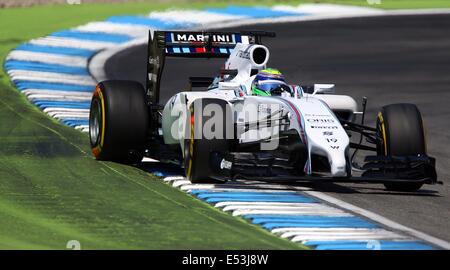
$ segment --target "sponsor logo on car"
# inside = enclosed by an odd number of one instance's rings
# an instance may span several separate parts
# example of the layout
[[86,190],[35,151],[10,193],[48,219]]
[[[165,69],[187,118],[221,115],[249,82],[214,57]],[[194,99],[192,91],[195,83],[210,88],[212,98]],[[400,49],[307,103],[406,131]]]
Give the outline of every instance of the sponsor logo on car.
[[174,42],[206,42],[208,41],[208,37],[210,37],[212,42],[223,43],[232,43],[233,39],[231,35],[227,34],[220,34],[210,35],[198,34],[182,33],[178,33],[174,35]]

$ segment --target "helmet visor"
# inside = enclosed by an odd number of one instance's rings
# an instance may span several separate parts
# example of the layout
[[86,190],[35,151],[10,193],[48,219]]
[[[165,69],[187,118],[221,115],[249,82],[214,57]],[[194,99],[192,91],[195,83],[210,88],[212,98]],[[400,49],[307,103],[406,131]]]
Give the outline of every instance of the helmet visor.
[[275,80],[266,80],[268,81],[264,81],[257,83],[256,88],[267,93],[271,95],[281,95],[282,92],[286,92],[290,93],[291,91],[288,85],[281,81]]
[[285,85],[285,83],[281,81],[277,80],[267,80],[263,81],[259,81],[256,86],[257,86],[258,89],[264,91],[269,92],[272,90],[277,88],[281,85]]

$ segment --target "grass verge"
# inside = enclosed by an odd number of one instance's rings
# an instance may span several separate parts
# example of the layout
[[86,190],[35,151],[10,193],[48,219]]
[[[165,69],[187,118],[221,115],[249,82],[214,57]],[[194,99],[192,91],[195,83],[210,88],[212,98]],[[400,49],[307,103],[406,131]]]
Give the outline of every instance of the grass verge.
[[83,249],[289,249],[302,247],[271,235],[267,232],[215,209],[165,184],[155,177],[136,168],[108,162],[96,162],[91,156],[86,135],[60,124],[44,115],[12,87],[1,82],[0,89],[0,248],[13,249],[64,249],[68,240],[80,240]]
[[[60,124],[45,115],[27,101],[13,86],[2,69],[0,78],[0,249],[65,249],[68,240],[79,240],[83,249],[297,249],[303,247],[274,236],[258,227],[224,213],[165,184],[155,177],[137,168],[113,163],[95,161],[91,156],[87,135]],[[166,6],[138,3],[127,5],[46,6],[0,10],[1,25],[0,32],[0,56],[3,60],[8,51],[19,44],[35,37],[43,36],[51,32],[95,20],[101,20],[114,14],[133,13],[143,13]]]

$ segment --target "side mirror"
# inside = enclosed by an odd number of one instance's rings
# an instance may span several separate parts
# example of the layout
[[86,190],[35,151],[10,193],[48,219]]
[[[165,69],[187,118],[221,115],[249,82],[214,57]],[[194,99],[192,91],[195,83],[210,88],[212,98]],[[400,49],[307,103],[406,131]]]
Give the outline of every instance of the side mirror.
[[313,95],[318,94],[334,94],[335,92],[335,84],[314,84],[314,90]]

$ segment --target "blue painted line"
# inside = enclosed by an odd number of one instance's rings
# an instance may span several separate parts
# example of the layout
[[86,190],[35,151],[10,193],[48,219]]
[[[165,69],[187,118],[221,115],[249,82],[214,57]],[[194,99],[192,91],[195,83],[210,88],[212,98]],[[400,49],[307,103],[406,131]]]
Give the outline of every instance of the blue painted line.
[[[311,241],[307,241],[303,244],[309,246],[330,245],[340,245],[359,244],[363,244],[365,245],[372,241],[364,240],[338,240],[334,241],[330,240],[315,240]],[[393,246],[411,244],[418,244],[422,245],[425,243],[418,241],[414,241],[400,240],[396,241],[388,240],[376,240],[382,245],[389,246]]]
[[322,225],[324,226],[331,223],[343,225],[343,226],[347,225],[353,228],[359,227],[368,228],[366,227],[374,228],[378,228],[379,226],[364,220],[358,217],[340,217],[320,216],[282,215],[278,215],[274,214],[266,215],[252,214],[254,215],[244,215],[243,217],[247,219],[251,219],[253,223],[257,224],[268,223],[292,223],[292,221],[301,221],[306,222],[317,223],[320,225],[311,226],[309,227],[314,227]]
[[38,45],[27,43],[18,46],[15,50],[29,51],[34,52],[44,53],[55,54],[63,55],[76,56],[89,58],[90,57],[96,53],[96,51],[92,50],[82,49],[76,48],[62,47],[48,46]]
[[96,88],[92,86],[79,85],[69,84],[54,83],[42,82],[30,81],[16,80],[14,82],[17,88],[22,91],[22,90],[31,89],[43,89],[48,90],[63,91],[84,92],[93,92]]
[[281,224],[286,223],[298,223],[304,225],[308,224],[311,228],[318,224],[321,225],[333,224],[346,225],[350,227],[361,227],[359,226],[365,227],[373,225],[376,227],[378,226],[363,220],[357,217],[329,217],[325,216],[319,217],[297,216],[295,217],[291,217],[282,219],[264,218],[257,218],[252,220],[252,223],[260,225],[264,224],[273,223]]
[[271,18],[275,17],[294,16],[298,16],[307,15],[307,13],[299,13],[283,11],[279,11],[268,8],[262,7],[248,7],[230,6],[226,8],[212,8],[206,9],[206,11],[214,13],[224,14],[231,15],[243,16],[251,18]]
[[62,122],[67,125],[73,127],[81,125],[87,125],[89,124],[89,120],[75,119],[63,119]]
[[327,223],[317,222],[316,223],[310,222],[302,222],[298,221],[296,222],[276,222],[266,223],[261,226],[265,228],[266,229],[271,230],[277,228],[293,227],[300,228],[377,228],[377,226],[368,222],[362,223],[364,222],[356,223],[334,222]]
[[205,192],[196,196],[201,199],[220,198],[224,199],[228,198],[233,199],[245,199],[249,198],[262,199],[278,199],[287,198],[298,199],[303,201],[312,203],[317,201],[311,198],[296,194],[287,195],[283,194],[275,194],[260,192]]
[[[314,249],[317,250],[373,250],[373,248],[369,249],[365,246],[358,245],[358,246],[338,247],[331,246],[327,247],[321,247]],[[380,250],[434,250],[434,248],[429,247],[425,246],[421,247],[412,247],[408,246],[408,247],[403,246],[400,246],[396,247],[380,247]]]
[[[291,217],[302,217],[307,215],[300,215],[302,214],[294,215],[276,214],[250,214],[248,215],[244,215],[243,218],[248,219],[265,218],[269,219],[271,218],[275,219],[280,218],[287,219]],[[312,217],[311,218],[315,217],[319,218],[324,216],[320,216],[308,215],[308,217]]]
[[280,215],[277,217],[273,217],[273,215],[246,215],[243,217],[248,219],[248,216],[254,216],[251,218],[249,218],[257,223],[265,223],[274,221],[278,222],[291,221],[311,221],[334,222],[343,222],[350,221],[367,222],[359,217],[351,216],[344,216],[340,217],[330,216],[324,216],[316,215],[318,216],[310,215],[304,215],[298,214],[300,215]]
[[51,108],[71,109],[87,109],[87,108],[83,106],[69,105],[58,105],[42,103],[40,104],[34,104],[38,107],[42,109]]
[[[372,250],[375,248],[368,248],[367,245],[363,245],[358,245],[338,246],[331,245],[327,246],[319,246],[314,249],[316,250]],[[425,245],[417,246],[402,245],[398,246],[390,246],[384,247],[380,246],[379,249],[382,250],[434,250],[434,248]]]
[[[277,197],[286,195],[285,193],[279,192],[270,193],[266,192],[250,191],[236,191],[238,192],[230,191],[220,191],[216,192],[208,190],[205,191],[198,194],[199,199],[200,198],[217,197],[241,197],[252,196],[273,197]],[[307,197],[294,192],[293,192],[288,195],[291,196],[296,196],[304,198],[306,198]]]
[[52,33],[51,36],[69,38],[85,40],[94,41],[99,41],[117,43],[123,43],[128,41],[132,39],[132,37],[127,35],[119,34],[107,34],[103,32],[86,32],[71,30],[62,30],[64,31],[60,31]]
[[316,202],[314,201],[309,198],[304,198],[297,196],[290,196],[268,197],[256,197],[253,196],[249,197],[234,197],[236,198],[228,197],[215,197],[206,199],[205,201],[209,203],[215,203],[228,201],[233,202],[276,202],[297,203],[312,203]]
[[43,109],[51,107],[52,108],[58,108],[77,109],[88,109],[90,108],[90,104],[88,103],[81,103],[61,102],[57,102],[33,101],[34,104],[39,107]]
[[59,101],[61,100],[41,99],[36,99],[32,101],[38,104],[40,104],[45,103],[57,105],[71,105],[71,104],[83,106],[88,106],[90,105],[90,101],[86,101],[84,100],[80,101],[76,100],[76,101],[71,100],[67,100]]
[[21,70],[36,71],[49,72],[69,74],[78,75],[89,75],[90,73],[86,67],[74,67],[56,64],[50,64],[37,62],[33,62],[13,60],[8,60],[5,64],[6,70]]
[[[368,246],[369,241],[340,240],[338,241],[308,241],[302,244],[308,246],[312,246],[319,250],[373,250],[373,247]],[[380,248],[382,250],[434,250],[435,248],[422,242],[416,241],[399,241],[379,240]]]
[[193,191],[191,193],[195,195],[206,194],[254,194],[273,195],[301,195],[296,192],[263,192],[245,191],[241,191],[237,192],[233,191],[220,191],[216,192],[206,189],[199,189],[195,190],[191,190]]
[[125,24],[130,24],[147,26],[151,27],[155,29],[167,29],[186,28],[195,26],[196,24],[192,23],[182,22],[178,23],[174,22],[167,22],[156,19],[138,16],[113,16],[109,18],[108,17],[107,21],[112,23]]

